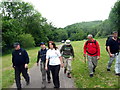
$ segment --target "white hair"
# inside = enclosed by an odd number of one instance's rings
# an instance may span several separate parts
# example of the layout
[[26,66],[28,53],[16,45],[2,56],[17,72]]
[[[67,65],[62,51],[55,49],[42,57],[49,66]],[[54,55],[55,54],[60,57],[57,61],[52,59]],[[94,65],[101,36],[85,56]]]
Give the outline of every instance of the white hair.
[[92,37],[93,39],[93,35],[91,34],[90,34],[86,37]]

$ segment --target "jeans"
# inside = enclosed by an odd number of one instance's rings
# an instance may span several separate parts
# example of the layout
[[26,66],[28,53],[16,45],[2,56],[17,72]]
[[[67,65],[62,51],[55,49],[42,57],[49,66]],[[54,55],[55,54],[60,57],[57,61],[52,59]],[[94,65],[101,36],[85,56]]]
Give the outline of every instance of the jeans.
[[120,73],[120,52],[116,57],[115,70],[116,73]]

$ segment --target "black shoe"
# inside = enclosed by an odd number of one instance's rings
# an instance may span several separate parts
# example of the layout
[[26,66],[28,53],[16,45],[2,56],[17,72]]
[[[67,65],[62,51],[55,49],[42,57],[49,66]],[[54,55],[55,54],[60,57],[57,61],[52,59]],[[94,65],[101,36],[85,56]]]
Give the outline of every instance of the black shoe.
[[93,72],[95,72],[95,69],[93,69]]
[[29,85],[30,83],[31,82],[26,82],[26,85]]
[[48,80],[48,83],[51,83],[51,80]]
[[107,71],[112,71],[109,69],[107,69]]
[[71,78],[71,74],[69,72],[67,75],[68,78]]
[[88,75],[91,77],[93,77],[93,74]]
[[59,87],[54,87],[55,89],[59,89]]
[[116,73],[115,75],[120,76],[120,73]]
[[67,69],[64,69],[64,74],[66,74]]

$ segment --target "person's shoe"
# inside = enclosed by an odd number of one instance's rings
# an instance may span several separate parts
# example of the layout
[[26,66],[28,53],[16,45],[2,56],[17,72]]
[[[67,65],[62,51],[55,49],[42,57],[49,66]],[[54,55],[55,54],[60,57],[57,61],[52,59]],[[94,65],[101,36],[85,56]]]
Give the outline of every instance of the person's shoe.
[[30,83],[31,82],[26,82],[26,85],[29,85]]
[[43,89],[47,88],[46,87],[43,83],[41,88]]
[[51,80],[48,80],[48,83],[51,83]]
[[93,72],[95,72],[95,69],[93,69]]
[[69,72],[67,75],[68,78],[71,78],[71,74]]
[[91,77],[93,77],[93,74],[88,75]]
[[67,69],[64,69],[64,74],[66,74]]
[[54,87],[55,89],[59,89],[59,87]]
[[112,71],[109,69],[107,69],[107,71]]
[[116,73],[115,75],[120,76],[120,73]]
[[17,88],[17,90],[22,90],[21,86],[20,88]]

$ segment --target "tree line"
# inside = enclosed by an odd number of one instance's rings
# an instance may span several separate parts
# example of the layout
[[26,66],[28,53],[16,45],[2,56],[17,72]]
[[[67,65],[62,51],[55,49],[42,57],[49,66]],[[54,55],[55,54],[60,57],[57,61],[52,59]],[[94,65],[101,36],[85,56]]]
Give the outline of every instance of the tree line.
[[103,21],[99,21],[83,22],[77,23],[67,26],[64,28],[58,28],[53,25],[51,24],[53,23],[48,23],[46,18],[42,17],[41,13],[34,9],[34,7],[30,4],[22,1],[20,2],[1,2],[0,7],[2,8],[0,8],[2,19],[2,47],[3,53],[9,49],[10,49],[13,47],[13,43],[16,42],[20,42],[22,46],[22,47],[27,48],[31,47],[38,46],[40,42],[47,42],[50,40],[54,41],[59,42],[62,40],[71,39],[69,40],[75,41],[82,40],[86,38],[87,34],[91,33],[97,38],[102,37],[100,38],[106,37],[106,36],[111,34],[112,31],[116,31],[120,32],[120,1],[117,1],[111,11],[109,15],[108,19],[107,19]]

